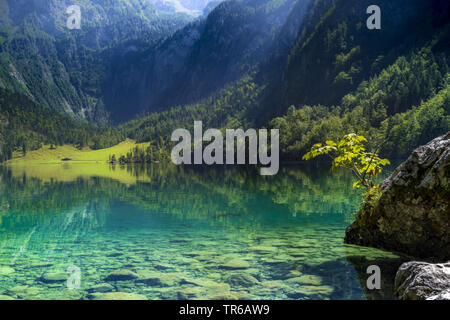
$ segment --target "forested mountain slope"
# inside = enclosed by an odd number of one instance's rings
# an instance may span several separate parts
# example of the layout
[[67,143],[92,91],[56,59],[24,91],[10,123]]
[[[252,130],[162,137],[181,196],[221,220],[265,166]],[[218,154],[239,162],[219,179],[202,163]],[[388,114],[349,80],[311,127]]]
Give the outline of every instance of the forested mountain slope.
[[450,71],[449,20],[445,13],[445,2],[404,1],[402,8],[398,2],[393,6],[391,1],[379,1],[387,13],[383,18],[386,35],[383,30],[369,31],[365,25],[367,16],[365,10],[370,1],[336,1],[321,0],[313,2],[304,21],[298,29],[297,36],[290,49],[281,48],[261,64],[259,71],[225,89],[218,94],[197,104],[178,108],[125,124],[126,131],[139,140],[146,141],[155,139],[160,132],[165,139],[170,139],[171,129],[182,127],[190,128],[194,119],[204,121],[206,127],[230,128],[235,127],[256,127],[267,126],[280,129],[281,150],[284,158],[297,159],[315,143],[320,142],[326,137],[337,139],[350,132],[358,132],[367,136],[373,149],[386,139],[387,141],[380,147],[383,154],[393,157],[403,157],[420,143],[450,130],[449,87]]
[[[107,145],[117,138],[129,137],[141,142],[151,142],[152,150],[166,157],[170,154],[172,131],[178,128],[192,129],[194,120],[203,120],[205,128],[257,128],[264,127],[280,129],[281,152],[284,159],[298,160],[314,143],[322,142],[324,138],[337,139],[350,132],[357,132],[367,137],[371,147],[390,157],[403,157],[418,145],[450,130],[449,90],[450,82],[450,30],[449,3],[445,1],[378,1],[382,11],[382,30],[368,30],[366,26],[368,0],[319,0],[277,1],[257,0],[244,1],[230,0],[218,5],[209,15],[146,47],[141,41],[127,42],[98,51],[83,46],[72,52],[83,57],[85,73],[79,74],[80,92],[90,92],[86,99],[96,106],[89,109],[80,101],[80,106],[91,120],[107,119],[110,114],[116,123],[132,118],[144,111],[160,110],[124,123],[115,129],[112,140],[98,132],[97,142],[86,142],[93,147]],[[22,61],[38,65],[40,60],[30,59],[23,53]],[[113,68],[107,69],[95,59],[107,60]],[[72,80],[78,74],[72,70],[67,76]],[[13,148],[21,148],[21,143],[14,140]],[[67,67],[56,62],[54,69]],[[53,94],[53,87],[49,89],[43,93]],[[29,137],[30,145],[34,148],[36,144]],[[58,100],[58,94],[47,98]]]
[[[338,105],[346,94],[357,89],[362,81],[366,81],[394,62],[400,56],[410,54],[412,51],[428,44],[431,39],[439,34],[440,27],[449,20],[441,17],[445,5],[443,1],[423,1],[419,0],[397,1],[381,0],[376,3],[381,8],[382,26],[381,30],[369,30],[366,26],[366,20],[369,16],[366,12],[366,8],[374,3],[368,0],[355,1],[339,0],[319,0],[309,7],[308,18],[302,26],[288,53],[280,63],[280,71],[268,78],[264,68],[259,76],[264,79],[260,83],[268,86],[261,111],[256,117],[265,121],[278,114],[285,112],[290,105],[300,106],[306,104]],[[445,46],[433,48],[441,51]],[[445,38],[440,43],[445,44]],[[269,71],[274,69],[272,65]],[[416,100],[412,103],[421,102]]]
[[0,87],[25,94],[40,105],[47,106],[59,112],[68,114],[75,118],[104,123],[109,120],[109,113],[103,102],[102,84],[114,58],[124,52],[138,50],[141,46],[145,48],[189,22],[194,18],[183,13],[173,13],[169,14],[158,12],[150,2],[137,0],[83,0],[76,2],[81,8],[81,29],[70,30],[66,26],[66,21],[69,17],[65,10],[74,2],[66,0],[0,0]]
[[[105,104],[109,107],[116,122],[122,122],[143,111],[157,111],[172,106],[197,102],[250,72],[257,64],[269,54],[278,35],[296,1],[292,0],[229,0],[220,4],[204,19],[195,22],[176,32],[175,34],[143,54],[125,56],[118,61],[110,77],[111,81],[106,85]],[[310,0],[300,0],[306,4]]]
[[94,149],[104,148],[116,144],[125,139],[124,135],[116,129],[111,127],[105,127],[101,128],[87,123],[83,123],[68,118],[68,117],[55,112],[49,108],[40,106],[36,104],[27,97],[21,94],[8,91],[0,88],[0,162],[11,158],[14,151],[25,152],[41,148],[42,144],[52,144],[55,146],[66,144],[71,144],[80,149],[89,146]]
[[[0,51],[0,87],[25,94],[37,103],[74,117],[98,123],[123,122],[145,112],[165,109],[172,106],[196,102],[207,97],[232,82],[247,74],[262,60],[276,48],[275,43],[286,20],[293,15],[291,9],[300,3],[303,9],[311,0],[229,0],[222,3],[206,1],[183,3],[195,10],[203,7],[208,14],[196,20],[189,13],[159,9],[157,1],[124,0],[85,0],[78,2],[82,10],[82,25],[80,30],[70,30],[66,28],[66,8],[73,3],[65,0],[28,1],[26,6],[23,1],[0,0],[3,15]],[[297,9],[296,28],[303,16]],[[184,27],[188,21],[195,21]]]

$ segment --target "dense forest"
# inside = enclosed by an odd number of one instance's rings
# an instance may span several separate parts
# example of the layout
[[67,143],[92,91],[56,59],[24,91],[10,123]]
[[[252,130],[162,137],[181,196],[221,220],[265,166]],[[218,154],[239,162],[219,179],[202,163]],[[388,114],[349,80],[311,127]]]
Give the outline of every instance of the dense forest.
[[2,142],[1,161],[3,161],[11,158],[15,150],[24,153],[28,151],[41,148],[43,144],[56,146],[66,144],[72,144],[81,149],[85,147],[89,146],[93,149],[100,149],[116,144],[124,139],[122,133],[114,128],[105,126],[101,127],[94,125],[77,121],[55,112],[49,108],[40,106],[36,104],[27,97],[21,94],[8,91],[0,88],[0,138]]
[[[192,129],[194,120],[201,120],[207,128],[280,128],[281,158],[287,160],[298,160],[311,146],[327,137],[337,140],[351,131],[366,136],[372,149],[379,148],[384,157],[403,158],[415,147],[450,130],[450,30],[449,3],[441,0],[396,2],[379,0],[378,4],[383,8],[383,29],[367,30],[365,9],[372,1],[340,0],[295,1],[231,0],[219,5],[207,15],[171,33],[176,24],[152,39],[138,37],[140,31],[135,29],[123,39],[104,44],[94,50],[77,38],[66,37],[64,41],[74,44],[73,50],[54,51],[52,44],[63,43],[44,32],[38,38],[35,24],[20,35],[4,39],[0,57],[7,66],[12,52],[21,55],[23,70],[17,73],[23,76],[33,63],[39,64],[44,48],[47,53],[47,66],[54,64],[45,74],[53,79],[54,89],[40,79],[40,75],[31,71],[29,79],[34,79],[33,94],[4,83],[7,76],[0,71],[1,92],[0,99],[1,131],[3,144],[2,159],[9,159],[13,152],[37,149],[43,144],[73,144],[81,148],[87,146],[96,149],[112,145],[126,138],[150,143],[146,150],[135,149],[129,154],[115,155],[120,162],[147,162],[168,158],[173,144],[170,140],[171,132],[178,128]],[[55,70],[62,64],[72,83],[77,83],[85,89],[72,91],[93,93],[80,100],[74,98],[69,118],[63,101],[56,92],[68,87],[63,84],[65,77],[59,77]],[[139,92],[153,93],[154,87],[145,81],[156,75],[153,80],[162,85],[158,105],[162,108],[156,112],[139,103],[145,98]],[[137,51],[120,55],[129,45],[128,39],[142,44]],[[114,75],[106,88],[101,88],[99,76],[110,72]],[[111,117],[117,119],[135,118],[114,127],[105,125]],[[101,125],[100,127],[75,119],[82,109],[86,119]],[[98,61],[112,58],[114,68],[107,70]],[[39,58],[26,46],[40,43]],[[263,22],[265,37],[256,28],[259,22]],[[74,63],[83,69],[68,69]],[[36,102],[54,101],[54,106]],[[108,91],[112,94],[106,98],[101,95]],[[64,100],[72,94],[69,88]],[[80,39],[90,39],[85,33]]]

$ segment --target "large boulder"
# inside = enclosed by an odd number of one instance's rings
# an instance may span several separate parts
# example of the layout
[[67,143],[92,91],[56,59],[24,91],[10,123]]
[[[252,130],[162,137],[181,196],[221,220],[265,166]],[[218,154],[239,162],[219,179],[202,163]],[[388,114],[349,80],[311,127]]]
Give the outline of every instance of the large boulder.
[[398,298],[404,300],[450,300],[450,263],[442,264],[433,264],[422,262],[409,262],[401,265],[396,275],[395,282],[395,293]]
[[364,205],[358,214],[354,223],[348,227],[346,231],[345,242],[347,243],[380,248],[405,253],[414,257],[426,258],[441,261],[448,261],[450,257],[450,140],[450,132],[433,140],[427,144],[416,149],[409,158],[396,169],[381,185],[383,192],[379,200],[375,203]]

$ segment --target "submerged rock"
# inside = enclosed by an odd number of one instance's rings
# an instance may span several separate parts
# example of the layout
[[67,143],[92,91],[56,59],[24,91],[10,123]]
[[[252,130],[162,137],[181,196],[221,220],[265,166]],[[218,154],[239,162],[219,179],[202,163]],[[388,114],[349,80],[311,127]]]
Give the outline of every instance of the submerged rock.
[[111,285],[107,283],[101,283],[103,284],[98,284],[93,286],[88,289],[88,292],[92,293],[96,292],[97,293],[103,293],[110,292],[114,290],[114,287]]
[[313,275],[302,275],[302,276],[291,278],[286,280],[287,283],[291,284],[310,285],[320,285],[322,284],[322,280],[321,277]]
[[29,265],[24,267],[25,268],[48,268],[53,266],[53,263],[45,262],[34,262]]
[[0,266],[0,276],[3,275],[9,275],[14,273],[16,271],[12,268],[7,266]]
[[206,300],[237,300],[238,298],[236,295],[229,292],[225,292],[227,293],[217,293],[208,295],[203,298]]
[[6,294],[13,297],[25,299],[29,299],[35,297],[41,291],[40,289],[36,287],[24,286],[14,286],[16,287],[9,288],[6,292]]
[[199,287],[192,287],[194,288],[189,288],[181,289],[176,291],[177,298],[181,300],[188,300],[201,299],[204,291]]
[[176,273],[165,273],[149,270],[138,270],[138,282],[142,282],[149,286],[168,287],[173,286],[179,283],[182,279],[181,275]]
[[248,287],[256,285],[260,282],[259,281],[251,275],[243,273],[244,274],[232,274],[226,277],[225,281],[233,286],[237,286]]
[[144,295],[134,293],[116,292],[108,292],[110,293],[95,294],[90,297],[94,300],[148,300],[146,296]]
[[63,272],[48,272],[50,273],[45,273],[38,279],[42,282],[50,284],[55,283],[59,283],[67,281],[68,277],[68,274]]
[[238,259],[233,259],[229,261],[221,265],[220,264],[220,268],[225,269],[246,269],[250,267],[250,265],[247,261]]
[[110,273],[105,279],[107,281],[120,281],[133,280],[138,278],[138,275],[135,273],[131,271],[126,269],[121,269],[123,270],[116,270]]
[[434,300],[440,300],[445,299],[450,300],[450,263],[442,264],[433,264],[422,262],[408,262],[401,265],[397,273],[395,280],[396,295],[399,299],[406,300],[423,300],[427,299]]
[[260,246],[252,246],[248,249],[251,251],[252,251],[263,254],[273,253],[277,251],[277,250],[275,247],[271,246],[264,246],[258,245]]
[[443,261],[450,260],[450,132],[445,135],[437,138],[427,144],[416,149],[409,158],[396,169],[381,185],[383,193],[378,201],[373,205],[365,204],[358,214],[356,221],[346,229],[345,243],[381,248],[405,253],[415,257],[431,258]]
[[289,288],[289,286],[280,281],[274,280],[270,280],[272,281],[265,281],[261,283],[261,286],[266,289],[275,290],[284,290]]
[[301,286],[298,288],[293,292],[288,293],[288,296],[292,298],[297,299],[305,297],[312,297],[316,299],[320,298],[321,299],[326,298],[332,294],[334,289],[332,287],[328,286],[317,286],[309,285],[307,286]]

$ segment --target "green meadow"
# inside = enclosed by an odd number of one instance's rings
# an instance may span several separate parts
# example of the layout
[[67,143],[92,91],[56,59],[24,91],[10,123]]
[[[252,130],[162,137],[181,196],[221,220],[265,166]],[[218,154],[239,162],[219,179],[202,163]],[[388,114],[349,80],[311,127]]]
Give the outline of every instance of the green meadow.
[[114,154],[118,159],[121,155],[125,155],[137,146],[140,148],[146,148],[150,143],[137,143],[130,139],[128,139],[112,147],[98,150],[93,150],[87,147],[80,150],[72,145],[57,146],[53,149],[50,145],[45,145],[41,148],[37,150],[27,152],[25,155],[21,152],[14,152],[12,159],[7,162],[8,165],[29,164],[41,164],[45,163],[49,164],[54,163],[61,163],[62,159],[69,158],[72,160],[64,162],[91,162],[104,163],[109,160],[109,156]]

